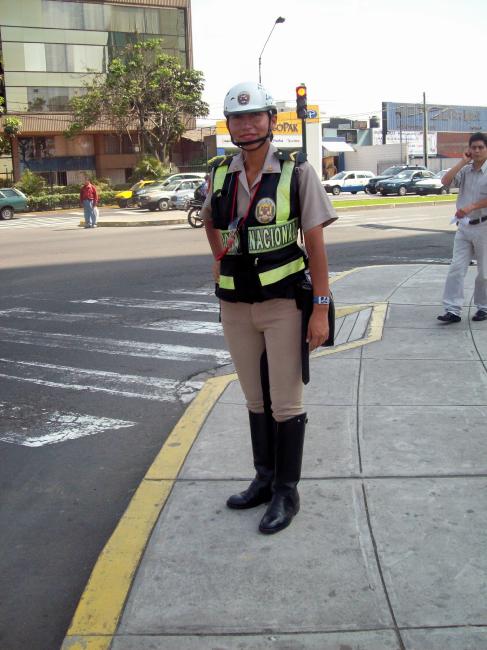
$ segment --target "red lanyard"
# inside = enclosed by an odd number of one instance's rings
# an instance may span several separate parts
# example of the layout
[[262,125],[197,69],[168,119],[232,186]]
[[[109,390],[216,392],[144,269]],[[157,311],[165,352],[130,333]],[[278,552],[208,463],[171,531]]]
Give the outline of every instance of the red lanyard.
[[[249,215],[256,195],[260,187],[262,180],[262,176],[250,198],[247,210],[243,218],[238,223],[232,234],[228,237],[226,247],[216,257],[216,261],[220,261],[227,254],[234,244],[237,233],[241,230]],[[235,215],[235,207],[237,195],[239,178],[240,172],[237,172],[233,196],[231,215]]]

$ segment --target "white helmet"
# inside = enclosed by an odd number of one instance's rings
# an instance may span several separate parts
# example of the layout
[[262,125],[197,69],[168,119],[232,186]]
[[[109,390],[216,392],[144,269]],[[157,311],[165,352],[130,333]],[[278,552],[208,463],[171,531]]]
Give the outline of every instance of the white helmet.
[[260,83],[254,82],[242,82],[232,87],[228,92],[224,101],[224,115],[227,117],[233,114],[254,113],[263,111],[276,113],[277,109],[276,105],[272,97]]

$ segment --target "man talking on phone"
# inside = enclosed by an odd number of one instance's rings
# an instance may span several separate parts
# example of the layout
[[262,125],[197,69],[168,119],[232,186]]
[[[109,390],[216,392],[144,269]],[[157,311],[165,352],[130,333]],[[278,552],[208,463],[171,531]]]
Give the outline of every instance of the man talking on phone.
[[438,320],[446,324],[461,322],[461,313],[464,300],[464,279],[472,258],[476,256],[478,271],[474,291],[474,300],[477,310],[471,320],[478,321],[487,320],[487,136],[479,132],[471,135],[469,139],[469,145],[461,160],[442,177],[442,184],[447,187],[454,181],[459,190],[456,206],[456,217],[458,229],[455,235],[452,259],[446,282],[443,296],[444,314],[437,316]]

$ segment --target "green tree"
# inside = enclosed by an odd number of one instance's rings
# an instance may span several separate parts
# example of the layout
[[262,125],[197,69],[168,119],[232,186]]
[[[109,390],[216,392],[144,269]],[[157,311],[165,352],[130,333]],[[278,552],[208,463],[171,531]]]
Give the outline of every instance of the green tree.
[[17,137],[20,133],[22,129],[22,123],[20,119],[16,117],[5,117],[3,121],[3,127],[4,135],[0,144],[0,148],[4,150],[5,153],[11,153],[12,149],[12,143]]
[[143,179],[159,179],[170,173],[169,167],[165,166],[156,156],[145,155],[140,159],[134,169],[131,179],[134,182]]
[[167,162],[170,148],[181,136],[192,118],[203,117],[208,114],[208,105],[200,98],[204,88],[202,72],[183,67],[177,58],[164,53],[161,40],[152,39],[127,45],[118,57],[112,60],[104,77],[95,77],[94,81],[86,86],[86,93],[71,100],[73,120],[66,133],[68,137],[79,133],[101,119],[109,120],[120,135],[127,134],[131,140],[134,132],[139,151],[155,155],[162,162]]

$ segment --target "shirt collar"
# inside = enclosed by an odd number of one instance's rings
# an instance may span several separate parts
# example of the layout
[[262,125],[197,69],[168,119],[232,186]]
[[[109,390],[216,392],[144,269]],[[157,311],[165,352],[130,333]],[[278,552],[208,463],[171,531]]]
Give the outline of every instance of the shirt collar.
[[[280,163],[277,157],[278,150],[271,142],[262,168],[262,173],[280,173],[281,171]],[[229,166],[228,173],[238,172],[244,172],[244,162],[242,153],[241,152],[234,156]]]
[[477,171],[474,167],[473,164],[470,165],[468,171],[472,173],[477,172],[479,172],[483,174],[487,174],[487,159]]

